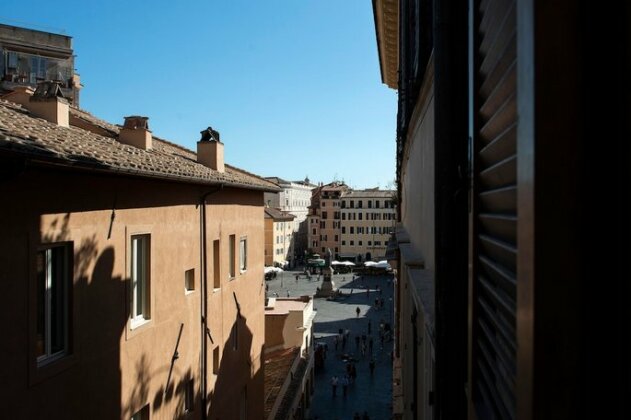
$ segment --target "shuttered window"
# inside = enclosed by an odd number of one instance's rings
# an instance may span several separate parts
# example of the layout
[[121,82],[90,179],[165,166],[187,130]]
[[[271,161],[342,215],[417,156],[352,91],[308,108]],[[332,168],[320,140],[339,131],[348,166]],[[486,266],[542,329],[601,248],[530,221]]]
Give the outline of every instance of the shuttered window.
[[514,0],[471,0],[474,12],[474,26],[471,69],[473,73],[472,141],[473,199],[472,228],[473,302],[472,361],[472,400],[479,419],[515,419],[516,333],[517,187],[516,130],[517,126],[516,97],[516,5]]

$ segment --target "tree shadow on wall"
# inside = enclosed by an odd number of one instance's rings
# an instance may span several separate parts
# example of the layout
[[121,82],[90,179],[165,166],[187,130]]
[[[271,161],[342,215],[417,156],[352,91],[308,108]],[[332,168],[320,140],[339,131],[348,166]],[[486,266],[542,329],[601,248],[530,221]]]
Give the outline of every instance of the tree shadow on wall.
[[[247,324],[246,319],[238,313],[232,325],[228,340],[222,345],[223,349],[218,366],[213,366],[213,350],[217,346],[209,342],[209,377],[208,388],[213,390],[209,393],[208,402],[208,419],[213,420],[239,418],[243,414],[247,418],[256,418],[255,409],[263,410],[261,393],[261,401],[257,403],[255,395],[242,384],[251,384],[255,387],[263,387],[263,375],[262,364],[257,370],[250,357],[252,350],[253,335]],[[262,358],[263,347],[260,353]],[[212,383],[214,377],[214,388]]]
[[79,239],[72,237],[69,230],[70,214],[68,213],[44,226],[40,225],[41,245],[72,242],[72,286],[68,291],[68,340],[69,354],[67,367],[58,374],[50,377],[46,376],[38,386],[38,390],[31,394],[33,404],[29,405],[27,418],[66,418],[70,412],[75,418],[108,419],[121,417],[121,394],[120,341],[126,325],[127,316],[126,293],[129,281],[114,275],[115,250],[110,245],[102,249],[96,234]]

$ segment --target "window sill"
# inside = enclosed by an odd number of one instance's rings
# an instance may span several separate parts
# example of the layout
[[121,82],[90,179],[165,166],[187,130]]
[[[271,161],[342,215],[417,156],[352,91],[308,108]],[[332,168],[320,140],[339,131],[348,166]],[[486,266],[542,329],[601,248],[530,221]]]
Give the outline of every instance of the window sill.
[[221,288],[213,288],[213,293],[216,293],[221,291]]
[[62,355],[52,356],[39,361],[35,360],[31,363],[30,385],[35,385],[42,382],[71,368],[77,363],[77,359],[76,355],[66,353]]
[[128,326],[126,329],[126,341],[149,330],[153,327],[153,323],[151,318],[148,319],[135,319],[137,320],[129,319],[128,322]]
[[195,289],[191,289],[193,290],[185,290],[185,296],[187,296],[195,293]]

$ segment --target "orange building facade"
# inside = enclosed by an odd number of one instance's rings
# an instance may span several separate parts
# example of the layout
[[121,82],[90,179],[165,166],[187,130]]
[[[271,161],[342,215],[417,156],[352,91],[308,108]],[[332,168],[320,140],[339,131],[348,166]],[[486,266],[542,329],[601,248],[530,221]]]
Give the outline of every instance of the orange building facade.
[[165,418],[262,418],[263,409],[264,288],[262,282],[264,238],[263,193],[277,189],[270,182],[223,163],[223,145],[216,130],[206,130],[196,153],[152,136],[145,118],[128,118],[124,127],[109,124],[68,105],[50,88],[54,95],[23,90],[0,100],[0,161],[3,168],[0,189],[5,204],[1,221],[2,281],[7,293],[0,310],[6,339],[0,353],[6,363],[0,377],[4,416],[11,418],[80,418],[103,419],[126,418],[158,419]]

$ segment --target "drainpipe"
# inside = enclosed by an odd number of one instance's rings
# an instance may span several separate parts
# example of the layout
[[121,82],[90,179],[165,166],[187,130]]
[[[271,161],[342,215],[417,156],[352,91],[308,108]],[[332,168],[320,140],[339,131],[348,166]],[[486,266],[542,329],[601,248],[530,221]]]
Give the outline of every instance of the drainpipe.
[[207,420],[207,336],[209,332],[207,324],[207,257],[206,218],[206,200],[209,195],[219,192],[224,188],[222,183],[216,188],[207,192],[201,196],[199,205],[200,211],[200,254],[201,280],[201,291],[200,295],[201,302],[200,306],[201,318],[201,353],[202,357],[201,374],[202,378],[201,385],[202,419]]

